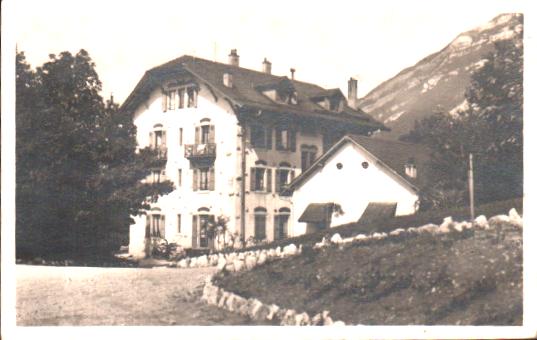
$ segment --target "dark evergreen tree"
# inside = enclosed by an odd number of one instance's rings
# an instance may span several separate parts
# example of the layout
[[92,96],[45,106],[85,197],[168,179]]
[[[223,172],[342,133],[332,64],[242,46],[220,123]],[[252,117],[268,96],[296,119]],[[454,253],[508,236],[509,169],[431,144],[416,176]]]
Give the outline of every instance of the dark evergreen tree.
[[467,174],[468,154],[473,153],[475,162],[474,167],[475,192],[477,202],[485,202],[521,196],[523,191],[523,145],[522,141],[523,111],[523,57],[522,34],[514,39],[501,41],[495,43],[495,50],[486,57],[486,63],[472,75],[471,83],[466,92],[468,108],[453,115],[438,113],[415,124],[414,129],[408,134],[401,137],[402,140],[425,144],[432,150],[431,171],[422,192],[422,200],[426,206],[440,206],[459,205],[467,200]]
[[147,206],[148,198],[167,193],[172,189],[171,183],[144,184],[140,181],[146,177],[157,160],[157,153],[151,149],[136,150],[136,129],[129,114],[119,110],[117,105],[112,102],[105,103],[100,95],[101,85],[94,64],[86,51],[82,50],[75,55],[63,51],[59,57],[50,54],[50,60],[33,72],[25,60],[23,52],[17,56],[17,256],[107,256],[128,240],[128,228],[131,216],[142,212]]

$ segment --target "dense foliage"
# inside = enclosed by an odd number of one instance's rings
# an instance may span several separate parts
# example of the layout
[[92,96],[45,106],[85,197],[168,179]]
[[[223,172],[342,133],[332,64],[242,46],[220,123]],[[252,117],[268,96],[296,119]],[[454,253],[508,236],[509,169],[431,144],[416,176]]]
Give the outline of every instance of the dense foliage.
[[523,57],[522,34],[514,39],[495,42],[495,51],[487,55],[485,64],[473,73],[470,85],[466,92],[467,109],[452,115],[438,113],[415,124],[414,130],[400,139],[425,144],[433,151],[431,166],[432,170],[422,193],[422,201],[429,206],[442,206],[459,205],[467,200],[467,167],[469,154],[473,153],[474,159],[475,194],[477,202],[487,202],[522,196],[523,188]]
[[94,64],[86,51],[82,50],[75,55],[64,51],[58,56],[50,54],[50,60],[34,71],[26,61],[24,53],[18,53],[16,61],[16,100],[17,210],[16,241],[18,257],[40,256],[45,257],[80,257],[107,256],[128,240],[128,228],[131,216],[142,212],[148,205],[148,198],[167,193],[172,189],[171,182],[152,184],[140,182],[146,177],[157,160],[157,153],[147,148],[136,151],[136,129],[129,113],[120,111],[117,105],[111,101],[105,103],[100,95],[101,85]]

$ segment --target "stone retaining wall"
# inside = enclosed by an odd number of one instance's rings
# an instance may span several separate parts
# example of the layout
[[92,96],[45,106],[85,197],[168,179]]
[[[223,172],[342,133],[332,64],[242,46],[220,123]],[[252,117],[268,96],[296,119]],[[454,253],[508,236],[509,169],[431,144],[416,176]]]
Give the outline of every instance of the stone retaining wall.
[[[373,233],[369,235],[360,234],[353,237],[343,238],[336,233],[329,239],[325,237],[321,242],[315,244],[314,248],[319,249],[333,245],[343,245],[358,242],[377,240],[405,235],[429,233],[434,234],[444,234],[454,232],[458,233],[471,229],[486,231],[486,235],[500,239],[511,237],[515,239],[521,236],[519,232],[512,233],[512,231],[522,230],[523,219],[514,208],[509,211],[509,215],[498,215],[487,219],[484,215],[479,216],[472,222],[454,222],[451,217],[446,217],[441,225],[429,224],[420,227],[404,229],[400,228],[387,233]],[[259,321],[267,320],[280,325],[345,325],[344,321],[333,321],[328,310],[313,316],[309,315],[305,312],[299,313],[292,309],[285,309],[273,304],[269,305],[254,298],[247,299],[216,286],[212,282],[214,277],[210,276],[206,279],[201,300],[209,304],[248,316],[254,320]],[[227,254],[217,254],[179,261],[178,266],[182,268],[190,267],[211,266],[216,265],[219,269],[234,272],[244,270],[250,270],[271,260],[298,255],[302,253],[302,244],[298,247],[293,244],[284,247],[282,251],[280,247],[272,249],[241,252],[235,252]]]

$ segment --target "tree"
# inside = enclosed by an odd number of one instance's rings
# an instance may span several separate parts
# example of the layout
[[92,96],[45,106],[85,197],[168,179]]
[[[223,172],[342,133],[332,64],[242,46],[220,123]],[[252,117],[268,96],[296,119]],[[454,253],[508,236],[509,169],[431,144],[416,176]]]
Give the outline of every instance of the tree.
[[50,55],[50,60],[34,72],[26,62],[22,52],[17,56],[17,256],[45,256],[53,254],[60,256],[107,256],[127,238],[130,216],[142,213],[148,206],[148,197],[164,194],[172,190],[171,182],[153,184],[141,183],[157,160],[156,151],[148,149],[136,150],[136,130],[129,113],[120,111],[112,101],[105,103],[100,95],[101,85],[94,64],[86,51],[82,50],[73,56],[67,51],[58,56]]
[[467,165],[469,152],[474,155],[474,172],[476,199],[481,202],[485,202],[521,196],[523,189],[523,148],[522,137],[523,115],[523,51],[521,36],[515,39],[496,42],[494,51],[487,55],[485,64],[473,74],[465,95],[469,108],[454,115],[438,113],[415,124],[414,129],[408,134],[401,137],[402,140],[425,144],[433,151],[430,164],[431,172],[422,191],[422,200],[426,205],[433,206],[459,205],[466,200]]

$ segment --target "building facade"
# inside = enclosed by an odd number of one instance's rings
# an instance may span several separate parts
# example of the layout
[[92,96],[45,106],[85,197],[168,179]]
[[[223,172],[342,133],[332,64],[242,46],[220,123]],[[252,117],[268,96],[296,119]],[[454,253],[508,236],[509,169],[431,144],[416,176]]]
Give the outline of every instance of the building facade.
[[265,59],[260,72],[239,67],[239,57],[233,49],[227,65],[189,56],[184,56],[147,71],[121,108],[131,112],[137,129],[137,140],[140,148],[151,147],[158,150],[162,161],[151,173],[147,181],[172,180],[176,190],[151,203],[151,209],[144,214],[134,217],[135,223],[131,225],[129,251],[132,255],[141,256],[148,252],[147,241],[149,237],[160,237],[186,248],[204,248],[214,246],[208,232],[208,225],[220,217],[227,218],[227,229],[243,240],[250,238],[272,240],[292,235],[291,217],[293,207],[290,197],[282,194],[282,189],[298,176],[343,135],[349,133],[366,135],[385,127],[354,107],[356,100],[356,80],[349,80],[350,101],[338,89],[327,90],[315,85],[294,80],[294,69],[291,78],[272,75],[270,63]]
[[426,165],[430,153],[425,147],[415,144],[351,135],[346,135],[318,159],[287,188],[292,196],[293,207],[292,212],[293,236],[319,231],[331,227],[359,221],[367,209],[376,208],[375,214],[382,215],[379,209],[388,210],[392,216],[415,214],[419,207],[419,189],[428,170]]

